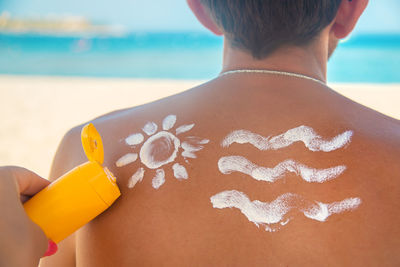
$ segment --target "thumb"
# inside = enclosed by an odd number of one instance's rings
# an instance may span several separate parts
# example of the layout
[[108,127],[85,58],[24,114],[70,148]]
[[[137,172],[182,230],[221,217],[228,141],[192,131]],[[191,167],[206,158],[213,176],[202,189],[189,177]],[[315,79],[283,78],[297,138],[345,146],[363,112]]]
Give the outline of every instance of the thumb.
[[26,199],[32,196],[41,190],[45,187],[51,183],[49,181],[26,169],[21,167],[11,166],[6,166],[4,167],[0,167],[0,176],[3,179],[9,178],[15,181],[17,189],[17,191],[21,196],[21,197]]

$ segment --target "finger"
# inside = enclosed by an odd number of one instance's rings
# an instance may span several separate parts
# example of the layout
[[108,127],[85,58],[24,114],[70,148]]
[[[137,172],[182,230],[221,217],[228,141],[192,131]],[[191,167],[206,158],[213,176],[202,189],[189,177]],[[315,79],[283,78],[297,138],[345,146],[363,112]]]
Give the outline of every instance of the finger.
[[3,173],[9,173],[16,182],[18,187],[18,192],[23,195],[30,196],[35,194],[45,187],[50,184],[50,182],[34,173],[24,168],[13,166],[9,166],[5,167],[0,167],[0,178]]

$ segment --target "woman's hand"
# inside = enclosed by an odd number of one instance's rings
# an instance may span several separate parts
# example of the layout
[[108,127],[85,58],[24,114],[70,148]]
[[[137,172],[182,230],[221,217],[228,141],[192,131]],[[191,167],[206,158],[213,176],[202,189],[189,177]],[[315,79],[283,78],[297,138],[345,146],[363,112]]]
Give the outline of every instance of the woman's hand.
[[21,202],[24,202],[49,184],[49,181],[45,180],[29,170],[23,168],[10,166],[0,167],[0,261],[0,266],[38,266],[39,260],[45,253],[48,247],[48,241],[43,231],[34,223],[29,219],[24,210]]

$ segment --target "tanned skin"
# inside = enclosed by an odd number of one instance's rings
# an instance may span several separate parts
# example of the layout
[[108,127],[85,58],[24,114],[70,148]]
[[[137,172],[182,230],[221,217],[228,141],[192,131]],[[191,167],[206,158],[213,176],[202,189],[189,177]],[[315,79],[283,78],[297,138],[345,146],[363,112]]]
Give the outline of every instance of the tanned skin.
[[[400,125],[398,121],[356,103],[338,94],[326,86],[312,81],[294,77],[260,74],[234,74],[220,77],[182,93],[141,106],[118,111],[102,116],[92,121],[102,136],[105,150],[105,165],[116,175],[122,195],[112,207],[59,245],[59,253],[41,262],[43,267],[102,266],[398,266],[400,262],[400,216],[399,212],[400,180]],[[195,123],[195,128],[179,137],[196,136],[211,140],[188,164],[180,157],[175,161],[187,167],[189,178],[183,181],[175,179],[170,164],[164,166],[166,182],[157,190],[151,186],[154,170],[147,169],[139,160],[120,168],[115,166],[116,159],[134,150],[123,142],[124,138],[133,133],[140,132],[146,122],[153,121],[160,126],[163,118],[171,113],[177,116],[177,125]],[[317,39],[306,47],[283,47],[264,60],[254,60],[248,53],[231,48],[229,41],[225,42],[223,71],[246,68],[273,69],[299,73],[326,81],[326,61],[339,40],[351,32],[367,4],[366,0],[343,1],[333,22],[323,30]],[[358,196],[363,201],[357,210],[331,216],[325,223],[309,219],[296,212],[291,221],[277,232],[271,233],[253,224],[237,209],[213,209],[210,197],[224,190],[236,190],[246,193],[250,199],[268,202],[287,192],[295,193],[312,200],[328,203]],[[264,136],[274,136],[301,125],[311,126],[320,136],[329,139],[347,130],[355,132],[349,146],[330,152],[311,152],[300,142],[276,151],[260,151],[252,146],[235,144],[225,149],[219,144],[227,134],[236,129],[246,129]],[[336,179],[323,183],[307,183],[292,173],[273,183],[261,182],[239,173],[224,175],[219,171],[217,163],[220,158],[228,155],[242,155],[261,166],[273,166],[286,159],[293,159],[313,168],[326,168],[339,165],[347,165],[346,171]],[[51,172],[52,180],[86,160],[80,144],[81,125],[68,132],[59,146]],[[198,0],[189,0],[189,5],[202,23],[216,34],[223,33],[213,22]],[[128,179],[141,166],[147,170],[144,179],[132,189],[127,188]]]

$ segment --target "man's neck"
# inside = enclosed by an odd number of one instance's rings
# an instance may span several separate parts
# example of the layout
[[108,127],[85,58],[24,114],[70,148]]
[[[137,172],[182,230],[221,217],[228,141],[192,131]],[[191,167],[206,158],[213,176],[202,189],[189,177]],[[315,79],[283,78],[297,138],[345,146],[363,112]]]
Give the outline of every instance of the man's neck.
[[328,49],[322,49],[325,47],[320,42],[316,42],[306,47],[299,47],[281,48],[269,55],[267,58],[259,60],[255,59],[248,53],[238,49],[232,48],[225,40],[224,47],[224,55],[222,72],[241,69],[261,69],[283,71],[301,74],[326,82],[326,74],[328,55]]

